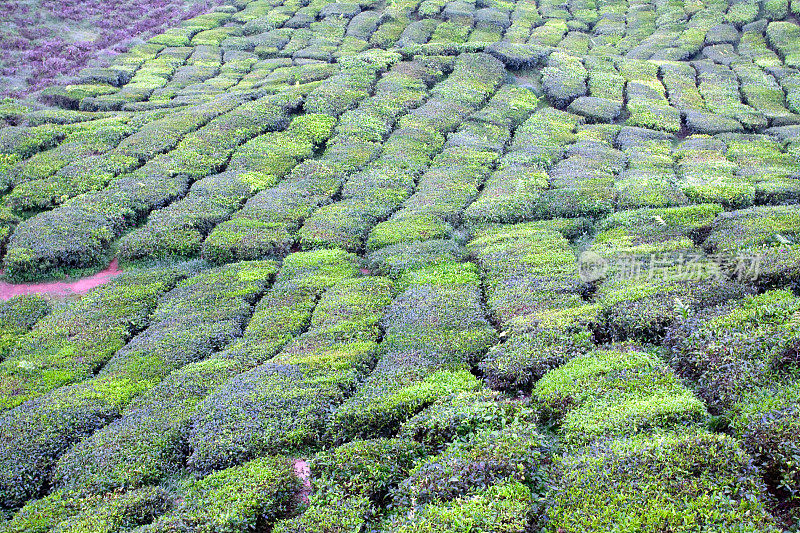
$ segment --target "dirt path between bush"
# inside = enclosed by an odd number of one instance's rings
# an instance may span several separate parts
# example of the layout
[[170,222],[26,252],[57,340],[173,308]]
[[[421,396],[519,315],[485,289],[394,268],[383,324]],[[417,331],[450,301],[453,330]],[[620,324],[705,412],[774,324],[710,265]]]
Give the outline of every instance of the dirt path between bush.
[[106,283],[121,273],[117,259],[114,259],[106,269],[91,276],[71,281],[61,281],[37,283],[24,283],[16,284],[0,281],[0,300],[7,300],[15,296],[30,294],[38,294],[56,296],[67,296],[85,293],[94,288]]
[[310,476],[311,476],[310,467],[307,461],[303,459],[296,459],[293,465],[295,474],[302,482],[302,487],[296,495],[296,498],[299,503],[305,504],[309,503],[309,496],[312,491]]

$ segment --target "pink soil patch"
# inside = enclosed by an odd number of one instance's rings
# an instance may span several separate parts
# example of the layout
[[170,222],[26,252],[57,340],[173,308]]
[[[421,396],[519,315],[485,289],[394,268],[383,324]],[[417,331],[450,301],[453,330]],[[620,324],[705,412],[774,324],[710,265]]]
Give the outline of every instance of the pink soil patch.
[[63,281],[39,283],[28,283],[14,284],[0,281],[0,300],[7,300],[14,296],[30,294],[42,294],[54,296],[66,296],[85,293],[94,288],[104,284],[121,273],[119,268],[117,259],[114,259],[106,269],[91,276],[73,281]]
[[293,465],[294,471],[297,476],[302,482],[302,488],[296,495],[297,500],[301,503],[306,504],[309,502],[309,496],[312,492],[311,483],[311,476],[310,467],[307,461],[303,459],[296,459]]

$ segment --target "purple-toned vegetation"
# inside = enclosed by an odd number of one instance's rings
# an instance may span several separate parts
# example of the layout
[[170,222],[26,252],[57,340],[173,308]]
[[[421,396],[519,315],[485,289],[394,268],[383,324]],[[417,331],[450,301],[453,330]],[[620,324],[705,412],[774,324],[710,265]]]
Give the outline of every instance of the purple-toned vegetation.
[[74,74],[92,59],[112,56],[122,51],[136,38],[147,38],[183,20],[200,14],[219,2],[215,0],[123,0],[119,2],[105,2],[98,0],[33,0],[26,2],[11,2],[0,4],[0,18],[6,23],[0,29],[0,50],[4,56],[0,63],[0,96],[21,96],[44,88],[60,78]]

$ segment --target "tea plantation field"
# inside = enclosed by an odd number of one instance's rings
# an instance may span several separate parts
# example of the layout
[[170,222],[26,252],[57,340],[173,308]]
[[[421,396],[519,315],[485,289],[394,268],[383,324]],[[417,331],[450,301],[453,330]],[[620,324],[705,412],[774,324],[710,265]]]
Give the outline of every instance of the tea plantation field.
[[689,533],[800,531],[800,0],[360,0],[225,0],[114,57],[107,66],[84,68],[70,84],[48,86],[33,99],[0,101],[0,228],[3,278],[18,284],[91,275],[117,259],[123,273],[81,297],[20,296],[0,303],[0,533],[371,533]]

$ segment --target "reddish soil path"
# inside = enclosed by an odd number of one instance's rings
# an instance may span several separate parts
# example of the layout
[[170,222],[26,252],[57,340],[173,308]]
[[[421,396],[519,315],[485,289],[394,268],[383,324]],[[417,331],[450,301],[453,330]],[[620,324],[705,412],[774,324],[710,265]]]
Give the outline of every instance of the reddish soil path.
[[29,294],[41,294],[55,296],[66,296],[85,293],[94,288],[104,284],[122,272],[119,268],[117,259],[114,259],[106,269],[91,276],[72,281],[62,281],[38,283],[26,283],[14,284],[0,281],[0,300],[7,300],[15,296]]
[[309,503],[309,496],[312,491],[310,476],[311,476],[310,467],[307,461],[303,459],[296,459],[293,465],[295,474],[302,482],[302,489],[295,495],[299,503],[304,504]]

